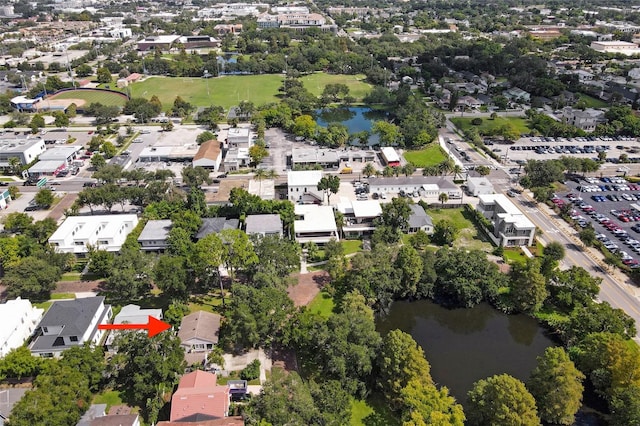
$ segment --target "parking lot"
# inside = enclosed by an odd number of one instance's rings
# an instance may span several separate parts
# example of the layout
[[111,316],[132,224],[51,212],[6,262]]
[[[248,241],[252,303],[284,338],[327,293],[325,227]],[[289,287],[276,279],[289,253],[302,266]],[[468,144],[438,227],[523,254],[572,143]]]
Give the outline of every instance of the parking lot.
[[629,162],[640,163],[640,149],[635,138],[627,137],[621,137],[617,138],[588,136],[589,137],[567,138],[537,137],[520,139],[515,145],[505,145],[490,141],[484,141],[489,145],[496,145],[492,150],[498,154],[506,157],[514,162],[531,159],[544,160],[559,158],[563,156],[575,156],[581,158],[589,158],[597,160],[600,152],[606,152],[606,162],[617,164],[622,154],[627,155]]
[[571,192],[558,194],[552,201],[558,206],[571,205],[570,215],[583,228],[591,224],[594,228],[598,238],[608,250],[621,256],[625,264],[632,268],[640,268],[640,185],[630,183],[621,177],[603,177],[597,178],[576,179],[566,183]]

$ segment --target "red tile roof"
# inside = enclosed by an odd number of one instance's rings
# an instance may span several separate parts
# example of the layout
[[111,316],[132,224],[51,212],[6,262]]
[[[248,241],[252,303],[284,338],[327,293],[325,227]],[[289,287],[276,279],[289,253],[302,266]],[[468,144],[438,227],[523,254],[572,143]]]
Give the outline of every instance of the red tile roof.
[[157,424],[157,426],[244,426],[244,421],[242,417],[238,416],[228,417],[223,419],[219,419],[202,421],[186,422],[182,422],[162,421]]
[[177,389],[172,398],[170,421],[175,422],[212,420],[219,418],[224,418],[228,412],[230,397],[228,386],[221,386],[217,385],[217,375],[198,370],[197,371],[184,375],[181,379]]

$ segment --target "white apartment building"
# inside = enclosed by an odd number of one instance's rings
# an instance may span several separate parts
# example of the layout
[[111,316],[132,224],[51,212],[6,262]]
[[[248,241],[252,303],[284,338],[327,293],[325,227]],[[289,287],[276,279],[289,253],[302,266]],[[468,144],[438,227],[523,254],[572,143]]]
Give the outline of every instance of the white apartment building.
[[44,310],[33,306],[29,300],[24,300],[18,297],[17,299],[8,301],[0,305],[0,323],[3,325],[0,328],[0,358],[6,356],[8,352],[23,345],[28,338],[32,335],[43,315]]
[[628,56],[638,54],[640,54],[640,49],[637,44],[623,41],[595,41],[591,43],[591,48],[595,50],[600,52],[613,53],[620,53]]
[[334,209],[330,206],[306,205],[296,204],[295,209],[296,220],[294,222],[295,240],[299,243],[304,243],[313,242],[317,244],[325,244],[332,239],[339,240],[338,230],[335,222]]
[[535,225],[503,194],[487,194],[478,196],[479,202],[476,208],[482,214],[493,223],[494,229],[492,234],[489,234],[497,245],[504,246],[530,246],[534,244],[535,233],[536,229]]
[[68,217],[49,239],[49,243],[53,245],[56,251],[62,253],[87,254],[89,246],[102,250],[114,252],[119,251],[127,236],[138,225],[138,217],[134,214],[120,214],[118,215],[73,216]]
[[302,204],[315,203],[322,203],[324,199],[324,191],[318,190],[317,186],[322,177],[322,171],[314,170],[309,171],[288,171],[288,199],[293,202]]

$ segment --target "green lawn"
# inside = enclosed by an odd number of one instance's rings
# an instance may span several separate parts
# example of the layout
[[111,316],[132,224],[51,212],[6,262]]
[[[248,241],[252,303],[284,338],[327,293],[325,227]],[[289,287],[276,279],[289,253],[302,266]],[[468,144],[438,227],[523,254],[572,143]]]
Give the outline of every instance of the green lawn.
[[35,303],[34,306],[38,308],[42,309],[46,312],[48,309],[53,303],[52,301],[47,301],[45,302]]
[[467,249],[470,250],[475,249],[490,253],[493,249],[493,245],[481,234],[479,235],[478,230],[471,221],[465,215],[463,207],[452,209],[430,209],[426,211],[431,217],[434,224],[441,220],[445,219],[451,221],[459,231],[456,239],[454,243],[454,247]]
[[587,108],[605,108],[610,107],[608,103],[604,101],[590,96],[585,94],[580,94],[579,96],[579,100],[582,100],[586,102]]
[[343,247],[345,256],[346,255],[356,253],[362,250],[362,241],[360,240],[342,240],[341,243]]
[[[222,300],[218,290],[215,294],[211,294],[204,296],[192,296],[189,303],[189,307],[191,312],[201,310],[213,313],[219,313],[222,305]],[[230,299],[230,295],[229,294],[225,301],[228,303]]]
[[87,104],[96,103],[101,103],[104,105],[109,105],[124,106],[126,99],[125,97],[112,92],[95,90],[72,90],[59,93],[49,98],[52,99],[80,99],[85,100]]
[[[226,76],[208,79],[193,77],[151,77],[130,86],[132,97],[143,97],[148,99],[157,94],[165,110],[170,109],[175,99],[179,95],[185,100],[199,107],[214,105],[223,106],[226,110],[244,100],[250,100],[257,106],[277,101],[278,90],[283,82],[283,76],[276,74],[264,74],[266,75]],[[316,95],[321,94],[326,84],[331,83],[345,83],[350,89],[350,94],[360,100],[370,89],[370,85],[362,81],[363,76],[343,75],[336,75],[321,73],[315,73],[301,79],[306,88]]]
[[80,281],[82,277],[80,272],[67,272],[63,274],[62,275],[60,281],[72,282],[75,281]]
[[50,297],[51,300],[72,299],[74,299],[76,298],[75,293],[52,293]]
[[319,72],[301,77],[301,80],[305,88],[313,94],[317,96],[321,95],[326,85],[339,83],[347,85],[350,90],[350,95],[360,101],[371,90],[372,86],[364,81],[366,76],[362,75],[354,75],[330,74]]
[[383,426],[393,426],[400,425],[400,420],[388,409],[386,405],[381,399],[374,397],[367,400],[353,400],[351,404],[351,416],[349,424],[351,426]]
[[512,263],[517,262],[523,263],[525,262],[527,258],[522,251],[518,248],[512,248],[514,249],[509,248],[504,250],[504,256],[508,263]]
[[510,124],[514,126],[520,134],[529,133],[530,129],[526,118],[514,117],[503,117],[499,116],[493,120],[487,117],[482,117],[482,124],[475,126],[470,123],[474,117],[459,117],[451,118],[450,121],[463,131],[472,127],[476,128],[480,134],[489,134],[505,125]]
[[117,405],[121,405],[123,402],[121,397],[120,392],[112,390],[106,390],[98,394],[94,397],[93,404],[107,404],[107,411],[111,407]]
[[311,312],[319,314],[323,317],[328,318],[333,313],[333,309],[335,305],[333,298],[327,293],[323,291],[319,292],[307,307]]
[[446,155],[438,144],[432,144],[422,150],[406,151],[404,154],[405,159],[417,167],[427,167],[436,165],[446,160],[447,156]]

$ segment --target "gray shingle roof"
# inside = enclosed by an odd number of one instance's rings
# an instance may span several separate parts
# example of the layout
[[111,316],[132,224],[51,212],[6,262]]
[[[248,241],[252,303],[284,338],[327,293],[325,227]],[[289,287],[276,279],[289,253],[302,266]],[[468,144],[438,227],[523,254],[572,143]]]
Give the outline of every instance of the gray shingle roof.
[[259,215],[248,215],[245,221],[247,234],[264,233],[269,234],[282,232],[282,220],[278,214],[261,214]]
[[412,211],[408,220],[409,224],[409,228],[420,228],[424,226],[433,226],[432,219],[424,210],[420,205],[416,204],[409,205]]
[[218,233],[225,229],[237,229],[239,225],[239,219],[228,219],[221,217],[217,217],[215,218],[204,218],[202,225],[196,236],[197,239],[201,239],[210,234],[214,233]]

